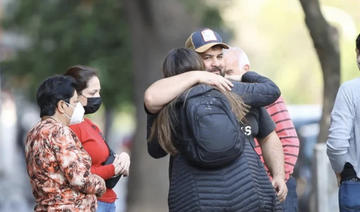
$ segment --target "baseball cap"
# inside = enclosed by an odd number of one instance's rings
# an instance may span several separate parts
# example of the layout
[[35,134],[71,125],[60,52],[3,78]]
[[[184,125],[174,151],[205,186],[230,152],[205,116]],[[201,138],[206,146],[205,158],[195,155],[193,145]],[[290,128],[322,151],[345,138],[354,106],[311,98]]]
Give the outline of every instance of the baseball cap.
[[222,39],[220,35],[216,32],[208,28],[204,28],[204,29],[199,30],[192,33],[188,38],[185,43],[185,47],[188,48],[192,49],[199,53],[202,53],[206,51],[210,48],[216,45],[218,45],[226,49],[230,48],[229,47],[228,45],[222,42]]

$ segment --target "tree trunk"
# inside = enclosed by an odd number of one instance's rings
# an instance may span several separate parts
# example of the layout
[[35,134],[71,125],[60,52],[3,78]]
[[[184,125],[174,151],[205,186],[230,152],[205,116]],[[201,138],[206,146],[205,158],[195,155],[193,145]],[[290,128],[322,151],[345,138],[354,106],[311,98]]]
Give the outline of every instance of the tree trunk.
[[[340,83],[340,64],[339,41],[337,29],[329,25],[321,13],[319,2],[318,0],[300,0],[301,5],[305,14],[305,22],[309,31],[321,65],[323,76],[324,85],[323,86],[323,100],[322,115],[320,123],[320,133],[318,138],[318,142],[326,142],[330,120],[330,113],[332,109]],[[310,77],[311,73],[309,73]]]
[[137,128],[132,147],[131,154],[131,167],[128,188],[127,211],[132,212],[142,212],[167,211],[168,175],[168,157],[156,160],[150,157],[147,152],[146,139],[146,117],[143,104],[143,97],[145,89],[154,81],[161,78],[161,68],[162,62],[170,49],[177,47],[182,47],[188,35],[194,30],[195,22],[186,12],[183,5],[179,1],[173,0],[159,0],[155,1],[147,0],[124,0],[124,5],[127,12],[126,16],[129,24],[132,41],[132,47],[134,82],[134,100],[136,108],[136,114]]
[[[327,158],[326,153],[326,147],[324,143],[327,139],[330,122],[330,113],[332,109],[340,83],[340,59],[338,35],[338,31],[327,23],[321,12],[319,2],[318,0],[300,0],[303,9],[305,14],[305,22],[309,31],[321,65],[323,76],[323,80],[324,84],[323,89],[323,101],[322,116],[320,122],[320,131],[317,144],[314,151],[314,162],[313,167],[318,171],[313,173],[313,180],[312,184],[314,189],[315,207],[310,209],[312,211],[328,211],[329,201],[333,203],[334,191],[338,190],[335,183],[329,183],[331,179],[328,175],[327,170],[331,170],[331,168],[328,160],[324,162],[324,158]],[[337,211],[333,207],[331,211]],[[337,196],[335,192],[335,200]],[[327,182],[324,185],[324,180]]]

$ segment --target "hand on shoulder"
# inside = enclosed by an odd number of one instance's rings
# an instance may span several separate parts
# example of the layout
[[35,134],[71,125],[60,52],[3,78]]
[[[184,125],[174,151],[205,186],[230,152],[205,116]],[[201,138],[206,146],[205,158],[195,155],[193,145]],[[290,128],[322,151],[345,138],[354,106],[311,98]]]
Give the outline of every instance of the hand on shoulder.
[[201,83],[217,87],[219,89],[225,91],[231,91],[232,86],[233,88],[233,83],[229,80],[220,75],[212,73],[205,71],[197,71],[196,75],[198,83]]

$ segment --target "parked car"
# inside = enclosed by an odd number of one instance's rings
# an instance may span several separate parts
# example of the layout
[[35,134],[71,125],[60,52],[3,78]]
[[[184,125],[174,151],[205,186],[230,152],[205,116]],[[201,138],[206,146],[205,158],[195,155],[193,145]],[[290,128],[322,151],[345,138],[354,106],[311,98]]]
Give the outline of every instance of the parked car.
[[304,212],[309,212],[314,210],[315,206],[315,201],[313,181],[313,173],[314,149],[317,142],[317,138],[320,130],[319,122],[321,117],[321,105],[290,105],[288,109],[294,123],[300,142],[300,146],[298,159],[293,175],[296,179],[297,183],[297,187],[298,201],[299,211]]

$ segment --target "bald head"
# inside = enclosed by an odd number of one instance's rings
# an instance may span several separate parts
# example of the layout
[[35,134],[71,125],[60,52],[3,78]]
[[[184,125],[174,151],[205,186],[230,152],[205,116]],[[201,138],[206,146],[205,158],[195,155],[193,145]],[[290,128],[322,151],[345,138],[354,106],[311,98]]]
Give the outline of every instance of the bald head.
[[245,52],[241,49],[237,47],[231,47],[231,48],[223,50],[224,57],[225,63],[225,74],[228,75],[240,75],[242,74],[250,69],[250,63],[248,58]]

